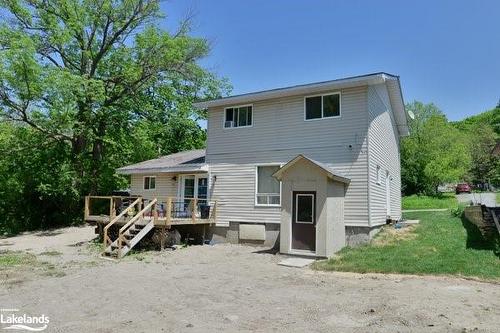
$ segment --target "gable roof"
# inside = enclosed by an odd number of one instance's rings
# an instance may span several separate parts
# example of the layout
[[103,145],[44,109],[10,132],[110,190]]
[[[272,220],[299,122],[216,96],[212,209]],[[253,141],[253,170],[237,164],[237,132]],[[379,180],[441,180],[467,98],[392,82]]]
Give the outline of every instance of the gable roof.
[[116,170],[119,174],[155,173],[166,172],[178,172],[201,171],[208,171],[207,167],[205,163],[205,157],[206,153],[205,149],[195,150],[185,151],[160,157],[160,158],[149,160],[134,164],[122,167]]
[[333,180],[348,184],[350,183],[350,179],[344,176],[332,168],[325,164],[317,161],[305,156],[305,155],[300,154],[288,162],[275,172],[272,176],[280,180],[282,179],[284,173],[299,161],[304,160],[316,166],[326,173],[327,177]]
[[327,90],[331,90],[348,88],[366,85],[371,85],[384,83],[386,84],[392,108],[400,136],[405,136],[409,134],[407,114],[405,110],[399,77],[395,75],[383,72],[369,74],[338,79],[308,84],[298,85],[275,89],[237,95],[206,101],[202,101],[194,104],[195,107],[202,109],[248,103],[264,100],[299,95],[308,95]]

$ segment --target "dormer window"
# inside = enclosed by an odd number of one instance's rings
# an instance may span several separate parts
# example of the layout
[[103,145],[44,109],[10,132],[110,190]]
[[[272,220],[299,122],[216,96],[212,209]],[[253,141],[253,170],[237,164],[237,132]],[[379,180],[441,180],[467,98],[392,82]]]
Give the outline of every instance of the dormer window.
[[247,127],[252,126],[252,105],[244,105],[246,106],[241,106],[225,108],[225,115],[224,128]]
[[333,93],[329,94],[312,96],[305,97],[305,120],[310,120],[326,118],[333,118],[340,117],[341,113],[341,97],[340,93]]

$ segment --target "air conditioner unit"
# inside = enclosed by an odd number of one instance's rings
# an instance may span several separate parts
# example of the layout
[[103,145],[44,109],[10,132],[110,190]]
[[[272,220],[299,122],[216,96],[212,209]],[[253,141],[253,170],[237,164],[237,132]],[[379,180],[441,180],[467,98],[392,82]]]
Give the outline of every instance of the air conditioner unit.
[[235,127],[234,124],[235,126],[235,122],[233,121],[225,121],[225,123],[224,127],[227,128]]

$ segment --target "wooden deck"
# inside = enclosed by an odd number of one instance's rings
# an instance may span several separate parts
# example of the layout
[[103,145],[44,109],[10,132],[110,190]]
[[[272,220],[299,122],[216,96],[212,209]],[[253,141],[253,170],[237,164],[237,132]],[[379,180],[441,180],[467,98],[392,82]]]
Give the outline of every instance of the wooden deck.
[[[214,224],[216,219],[217,207],[217,201],[207,202],[202,202],[210,207],[209,216],[202,216],[200,202],[201,200],[190,198],[186,198],[166,197],[164,201],[157,205],[164,208],[157,210],[158,217],[154,222],[154,226],[159,226],[205,224]],[[140,199],[142,202],[142,207],[149,201],[136,196],[125,197],[123,196],[86,196],[85,201],[84,220],[89,223],[107,224],[117,217],[126,209],[131,209],[122,203],[126,201],[130,203],[134,200]],[[119,218],[114,222],[120,225],[124,225],[133,214],[132,212]],[[145,215],[137,224],[146,224],[155,217],[153,213],[148,214],[150,215]],[[93,212],[93,205],[100,201],[102,210],[106,212],[101,214]]]
[[[183,198],[167,197],[164,202],[156,198],[152,200],[147,200],[141,197],[107,196],[85,196],[84,220],[88,223],[97,225],[96,232],[102,236],[104,249],[103,256],[122,258],[154,228],[161,228],[165,230],[177,225],[198,225],[203,226],[203,233],[206,226],[215,223],[217,214],[217,202],[194,198]],[[113,240],[109,231],[112,226],[119,227],[118,237]],[[166,232],[161,232],[161,248],[163,248],[166,236]]]
[[[154,223],[155,227],[162,227],[166,225],[183,225],[212,224],[216,222],[212,219],[196,219],[194,223],[191,218],[171,218],[169,222],[164,216],[163,218],[159,217]],[[109,215],[89,215],[85,220],[90,224],[107,224],[111,221]],[[129,220],[123,217],[114,222],[118,225],[124,225]],[[145,217],[142,221],[136,223],[140,225],[149,223],[154,217]]]

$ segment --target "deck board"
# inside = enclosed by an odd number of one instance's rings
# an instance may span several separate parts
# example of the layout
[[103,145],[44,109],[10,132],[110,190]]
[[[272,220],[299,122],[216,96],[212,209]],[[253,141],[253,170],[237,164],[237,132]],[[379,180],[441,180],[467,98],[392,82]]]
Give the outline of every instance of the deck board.
[[[168,225],[194,225],[213,224],[216,222],[212,219],[203,219],[197,218],[193,224],[192,218],[172,218]],[[89,215],[86,220],[86,222],[104,224],[110,223],[110,217],[105,215]],[[167,218],[163,217],[159,217],[155,226],[165,226]],[[153,217],[145,217],[142,221],[136,223],[142,225],[146,225]],[[117,225],[124,225],[129,219],[123,218],[116,222]]]

